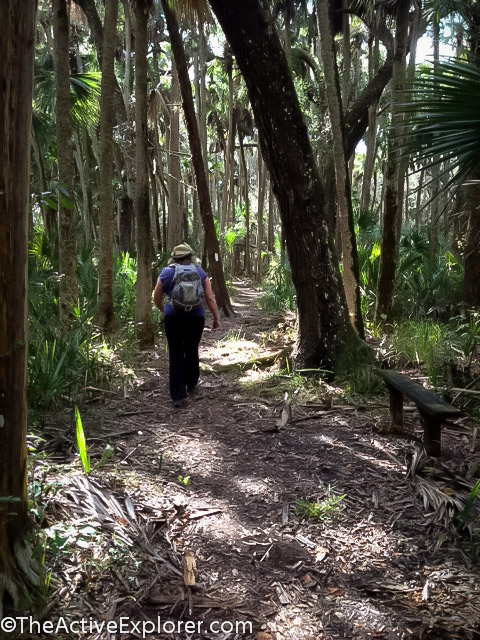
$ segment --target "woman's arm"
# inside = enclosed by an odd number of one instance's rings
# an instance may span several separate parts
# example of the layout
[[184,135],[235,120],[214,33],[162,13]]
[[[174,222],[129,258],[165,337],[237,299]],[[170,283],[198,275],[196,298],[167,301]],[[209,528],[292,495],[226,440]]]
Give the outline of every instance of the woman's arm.
[[159,277],[158,279],[155,287],[154,294],[154,302],[157,308],[161,310],[163,312],[164,308],[163,307],[163,298],[164,294],[162,282],[161,281]]
[[219,327],[219,315],[218,310],[213,292],[209,278],[208,277],[203,281],[203,285],[205,296],[205,300],[210,311],[213,317],[213,322],[212,329],[216,330],[215,329]]

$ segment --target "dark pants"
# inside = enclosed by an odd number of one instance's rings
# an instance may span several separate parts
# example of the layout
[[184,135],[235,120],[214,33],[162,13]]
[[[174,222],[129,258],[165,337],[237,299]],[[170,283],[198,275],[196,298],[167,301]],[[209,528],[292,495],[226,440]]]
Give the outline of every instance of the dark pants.
[[198,349],[204,326],[205,321],[204,317],[187,315],[188,313],[170,315],[164,316],[166,338],[168,342],[169,356],[169,382],[170,396],[173,401],[185,398],[187,390],[192,388],[197,384],[199,377],[199,360]]

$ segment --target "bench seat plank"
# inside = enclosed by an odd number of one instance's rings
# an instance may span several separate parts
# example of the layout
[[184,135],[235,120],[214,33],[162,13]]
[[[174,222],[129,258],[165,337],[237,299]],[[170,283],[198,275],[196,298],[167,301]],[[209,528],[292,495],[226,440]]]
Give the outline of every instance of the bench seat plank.
[[385,382],[404,394],[408,397],[418,406],[421,411],[429,416],[446,419],[446,418],[459,416],[463,413],[458,409],[450,405],[430,391],[411,379],[407,376],[398,372],[390,370],[378,370],[379,374],[384,378]]
[[424,427],[424,445],[428,456],[441,457],[441,425],[446,419],[463,415],[460,410],[450,405],[429,390],[424,388],[419,384],[404,374],[391,370],[377,369],[378,374],[382,376],[389,390],[390,396],[390,414],[392,423],[403,427],[403,397],[407,396],[416,404],[423,419]]

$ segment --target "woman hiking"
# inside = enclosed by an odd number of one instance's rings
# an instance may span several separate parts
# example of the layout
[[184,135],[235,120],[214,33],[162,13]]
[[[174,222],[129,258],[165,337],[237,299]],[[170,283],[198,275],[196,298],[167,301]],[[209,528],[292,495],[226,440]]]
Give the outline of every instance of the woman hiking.
[[[219,327],[219,315],[210,281],[204,270],[196,265],[193,259],[193,250],[187,243],[174,246],[169,263],[160,273],[154,291],[154,303],[164,314],[165,333],[167,338],[169,355],[169,387],[170,395],[174,408],[180,408],[184,406],[187,394],[191,397],[198,397],[199,361],[198,349],[205,323],[205,302],[213,317],[213,331]],[[164,295],[167,300],[164,304]]]

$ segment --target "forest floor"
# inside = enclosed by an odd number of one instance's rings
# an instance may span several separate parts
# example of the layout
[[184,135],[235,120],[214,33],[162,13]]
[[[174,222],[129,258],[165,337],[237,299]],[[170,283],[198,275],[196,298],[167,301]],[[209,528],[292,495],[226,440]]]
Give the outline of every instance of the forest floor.
[[[293,320],[268,317],[256,307],[256,290],[237,282],[236,316],[222,321],[220,331],[205,331],[202,347],[202,397],[179,410],[172,409],[167,392],[167,355],[164,347],[142,355],[137,367],[138,385],[119,394],[94,392],[81,411],[92,460],[97,462],[106,443],[115,449],[105,466],[88,477],[80,472],[71,435],[66,434],[64,414],[49,417],[45,430],[58,446],[47,467],[38,466],[37,474],[43,486],[57,487],[44,497],[49,527],[61,522],[52,543],[57,553],[46,561],[53,566],[55,592],[42,618],[95,619],[98,626],[79,635],[55,637],[101,638],[305,640],[347,638],[480,639],[480,570],[441,524],[448,521],[457,495],[474,484],[467,470],[480,459],[480,448],[472,421],[463,418],[443,429],[443,460],[434,466],[418,454],[422,430],[416,411],[407,411],[404,431],[388,428],[388,398],[381,394],[363,401],[350,398],[341,390],[316,382],[304,388],[293,375],[280,374],[275,359],[293,333]],[[129,633],[106,635],[101,623],[130,619]],[[316,520],[301,513],[302,502],[325,504],[322,518]],[[196,563],[196,585],[185,585],[184,563],[191,567],[192,553]],[[65,459],[70,451],[72,460],[66,473]]]

